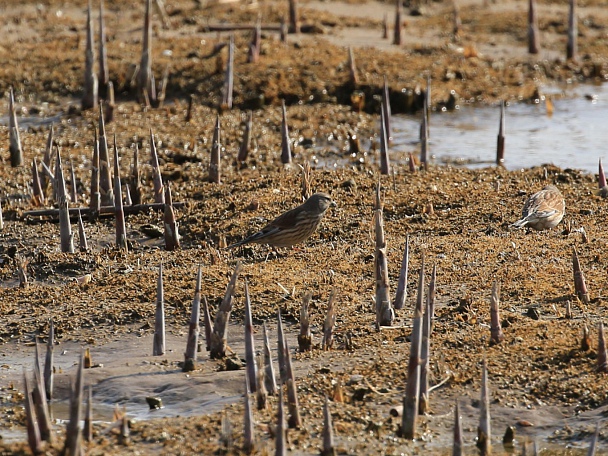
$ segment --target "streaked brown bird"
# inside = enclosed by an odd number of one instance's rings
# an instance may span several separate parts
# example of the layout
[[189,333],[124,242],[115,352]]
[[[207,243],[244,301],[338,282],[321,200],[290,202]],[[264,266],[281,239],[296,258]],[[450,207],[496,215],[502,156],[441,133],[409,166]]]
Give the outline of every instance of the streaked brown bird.
[[335,205],[328,194],[324,193],[316,193],[311,196],[301,205],[284,213],[269,223],[258,232],[253,234],[238,242],[227,247],[232,248],[251,243],[267,244],[274,247],[289,247],[306,241],[316,230],[328,208]]
[[544,188],[530,197],[525,204],[522,213],[522,218],[514,223],[513,226],[518,227],[528,226],[536,230],[540,230],[551,229],[560,223],[565,213],[565,201],[563,196],[559,190],[553,185],[549,185]]

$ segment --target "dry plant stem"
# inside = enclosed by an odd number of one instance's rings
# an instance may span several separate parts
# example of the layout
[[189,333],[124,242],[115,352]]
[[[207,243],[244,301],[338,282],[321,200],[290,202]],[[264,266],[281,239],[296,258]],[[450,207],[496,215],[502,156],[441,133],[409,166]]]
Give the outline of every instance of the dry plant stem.
[[105,87],[110,81],[109,76],[109,72],[107,60],[107,56],[106,41],[107,41],[106,34],[104,16],[104,0],[100,0],[99,9],[99,76],[98,78],[100,86]]
[[153,173],[154,201],[156,203],[165,203],[164,198],[164,188],[159,164],[158,160],[158,156],[156,146],[152,129],[150,129],[150,142],[151,154],[150,163],[153,169],[152,172]]
[[114,135],[114,179],[115,213],[115,226],[116,244],[118,248],[126,252],[128,249],[126,233],[125,215],[122,197],[120,170],[118,151],[116,143],[116,135]]
[[454,417],[453,440],[453,445],[452,456],[463,456],[464,452],[463,450],[464,444],[463,438],[462,423],[459,408],[458,400],[456,400],[454,412]]
[[217,184],[221,183],[221,130],[220,119],[219,114],[216,119],[213,138],[212,143],[212,147],[210,156],[209,175],[209,181]]
[[87,252],[88,250],[88,244],[81,214],[79,211],[78,215],[78,219],[79,239],[79,248],[80,252]]
[[125,205],[128,206],[132,206],[133,202],[132,201],[131,195],[130,188],[129,184],[126,184],[125,187]]
[[420,374],[419,395],[419,415],[427,414],[429,410],[429,382],[430,360],[430,348],[431,326],[432,316],[430,304],[430,283],[429,286],[429,291],[427,295],[427,299],[425,311],[423,317],[421,356]]
[[168,183],[165,187],[165,199],[164,222],[164,228],[165,250],[172,251],[180,249],[180,238],[173,205],[170,186]]
[[102,206],[114,206],[114,195],[112,185],[112,179],[110,167],[110,162],[108,145],[103,114],[103,104],[100,102],[99,125],[99,136],[98,140],[99,154],[99,185]]
[[429,303],[431,323],[431,333],[432,333],[434,317],[435,317],[435,307],[436,289],[436,285],[437,267],[434,263],[431,276],[431,280],[429,284],[428,293],[429,293],[427,298]]
[[348,51],[348,60],[349,74],[349,78],[351,86],[355,87],[357,86],[359,82],[357,72],[355,61],[354,53],[352,47],[349,46]]
[[597,368],[598,372],[604,373],[608,373],[608,354],[604,332],[604,327],[603,322],[599,322],[598,335]]
[[596,428],[591,442],[587,453],[587,456],[595,456],[597,450],[599,437],[600,429],[600,422],[599,419],[596,423]]
[[210,351],[210,357],[213,359],[220,359],[226,357],[227,343],[227,336],[228,324],[232,307],[234,294],[237,280],[241,270],[241,263],[238,262],[233,273],[228,285],[223,299],[216,314],[213,329],[211,336]]
[[210,315],[208,302],[206,296],[203,296],[203,309],[204,325],[205,333],[206,351],[210,351],[211,336],[213,329],[213,325],[212,320]]
[[41,440],[52,443],[53,439],[51,420],[46,394],[43,375],[42,376],[37,340],[35,346],[34,380],[35,383],[32,395],[38,423]]
[[289,0],[289,32],[291,33],[300,34],[300,24],[298,6],[298,0]]
[[290,164],[292,160],[291,145],[289,137],[289,131],[287,123],[287,117],[286,110],[285,101],[283,98],[282,103],[282,115],[281,136],[282,140],[281,145],[281,162],[284,164]]
[[[144,212],[148,212],[152,210],[159,211],[164,210],[165,206],[165,203],[152,203],[148,204],[143,204],[128,206],[123,206],[123,210],[125,214],[135,214]],[[24,211],[23,215],[27,217],[31,217],[35,219],[39,217],[51,216],[58,217],[59,211],[56,209],[43,209],[41,210]],[[76,208],[69,208],[70,217],[77,221],[78,212],[79,213],[91,215],[93,211],[87,207],[80,207]],[[115,207],[103,206],[95,214],[99,216],[114,216],[116,209]],[[184,206],[184,202],[174,202],[173,204],[174,208]],[[51,220],[32,220],[31,222],[43,223]]]
[[420,361],[423,330],[423,318],[422,307],[424,291],[425,256],[423,251],[418,286],[418,294],[413,319],[413,328],[411,337],[411,341],[407,380],[404,401],[404,407],[402,419],[402,436],[406,439],[410,440],[415,438],[419,406]]
[[431,92],[431,77],[429,74],[427,77],[427,87],[425,92],[426,110],[425,109],[426,118],[427,140],[430,139],[430,124],[432,107]]
[[163,271],[163,264],[161,263],[159,267],[159,273],[157,281],[157,292],[155,318],[155,325],[153,343],[153,356],[160,356],[165,354],[166,347],[165,346],[165,325],[164,302]]
[[116,106],[115,102],[114,91],[114,87],[112,81],[108,81],[106,91],[106,98],[107,102],[105,104],[104,119],[106,123],[111,123],[113,120],[114,110]]
[[323,331],[322,350],[330,350],[333,345],[333,335],[336,319],[336,304],[337,290],[334,286],[330,292],[327,312],[323,327]]
[[481,393],[480,406],[480,420],[478,428],[478,438],[476,444],[480,451],[481,456],[486,456],[491,454],[491,438],[490,415],[490,411],[489,407],[490,403],[490,398],[488,380],[487,364],[484,358],[482,369]]
[[252,318],[251,313],[251,303],[247,281],[245,281],[245,320],[244,324],[245,334],[245,350],[246,372],[246,376],[251,389],[246,392],[254,393],[256,392],[257,368],[255,360],[255,353]]
[[386,117],[384,105],[386,104],[386,101],[383,101],[383,107],[381,112],[380,137],[381,135],[380,147],[381,145],[380,154],[380,170],[381,174],[386,175],[390,175],[390,163],[389,152],[388,137],[386,129]]
[[453,34],[454,34],[456,38],[459,34],[462,24],[458,5],[455,0],[454,2],[453,13]]
[[100,168],[99,145],[99,141],[97,135],[97,130],[94,126],[94,140],[93,155],[91,167],[91,176],[90,199],[89,207],[91,211],[91,217],[95,218],[97,215],[101,206],[100,181]]
[[42,189],[41,180],[40,175],[38,171],[38,165],[35,157],[32,162],[32,187],[34,199],[34,203],[37,205],[41,205],[45,203],[44,193]]
[[277,425],[275,433],[276,437],[275,456],[286,456],[287,452],[286,447],[286,431],[285,418],[284,405],[283,394],[282,389],[279,389],[279,401],[277,415]]
[[78,203],[77,189],[77,185],[74,168],[73,162],[70,158],[70,172],[71,188],[70,186],[71,191],[70,195],[71,201],[74,205]]
[[17,120],[13,89],[11,86],[9,94],[9,143],[10,161],[12,167],[18,167],[23,165],[24,161]]
[[302,352],[310,351],[312,348],[312,335],[310,327],[310,320],[309,307],[312,296],[312,293],[308,292],[304,295],[302,302],[300,313],[300,331],[298,337],[298,343],[299,351]]
[[279,373],[280,381],[281,385],[286,383],[287,379],[287,371],[285,357],[285,348],[284,343],[285,339],[282,321],[280,307],[277,313],[278,322],[277,327],[277,352],[279,369]]
[[79,456],[81,453],[81,433],[79,428],[81,419],[82,411],[83,385],[84,356],[81,352],[80,359],[75,381],[71,390],[70,405],[70,414],[69,421],[66,427],[66,437],[64,450],[64,454],[68,456]]
[[223,91],[222,109],[232,109],[233,101],[234,70],[234,35],[231,35],[228,47],[228,57],[226,69],[225,76]]
[[[50,170],[51,166],[51,156],[53,144],[54,140],[53,141],[54,135],[54,128],[53,124],[51,124],[48,135],[44,154],[42,163],[47,166],[45,167]],[[47,189],[49,181],[48,176],[43,173],[40,177],[40,183],[44,193]]]
[[576,4],[576,0],[569,0],[568,32],[567,49],[567,59],[575,61],[577,60],[578,56],[577,38],[578,34],[577,25]]
[[69,215],[68,201],[62,167],[60,152],[58,149],[57,156],[55,174],[56,183],[55,186],[57,193],[57,200],[59,208],[60,242],[61,244],[61,252],[74,253],[73,236]]
[[287,403],[289,414],[288,424],[289,428],[300,428],[302,424],[297,393],[297,389],[294,372],[293,372],[291,356],[288,343],[286,339],[284,339],[285,354],[286,374],[287,378],[286,385]]
[[92,441],[93,435],[93,428],[92,423],[93,425],[92,410],[92,387],[90,384],[87,389],[87,401],[85,415],[83,433],[84,440],[88,442]]
[[390,102],[390,94],[387,75],[384,76],[383,91],[383,101],[382,108],[384,112],[384,118],[385,130],[387,141],[387,145],[392,139],[392,135],[391,120],[392,112]]
[[383,17],[382,30],[383,30],[382,37],[384,39],[388,39],[388,33],[389,29],[388,20],[388,15],[385,13]]
[[278,388],[276,383],[276,379],[272,357],[271,353],[269,340],[267,328],[265,321],[263,324],[263,332],[264,342],[263,353],[264,359],[263,368],[265,372],[265,377],[266,389],[269,394],[273,396],[277,394]]
[[244,129],[242,140],[237,158],[238,163],[244,163],[247,159],[249,153],[251,142],[251,135],[253,123],[253,112],[248,110],[247,119],[245,126],[245,131]]
[[95,58],[94,51],[94,38],[91,1],[89,0],[87,12],[86,39],[85,61],[84,82],[84,93],[82,99],[82,110],[96,109],[99,101],[98,90],[98,81],[94,69]]
[[151,41],[152,37],[151,28],[151,0],[146,0],[146,5],[143,32],[143,44],[138,77],[138,98],[140,103],[145,103],[148,107],[150,103],[155,103],[156,99],[151,68],[152,64],[152,46]]
[[309,162],[305,162],[301,167],[302,171],[301,178],[302,196],[302,200],[305,201],[312,195],[312,185],[311,168]]
[[[248,377],[246,375],[246,381],[244,399],[244,424],[243,439],[244,437],[243,449],[246,454],[250,454],[254,452],[255,446],[254,421],[253,416],[249,393],[250,388],[251,388]],[[255,388],[255,382],[254,384],[254,390]]]
[[47,347],[45,359],[44,373],[43,376],[44,377],[45,393],[48,400],[51,400],[53,395],[54,375],[53,359],[54,343],[54,326],[53,321],[51,318],[49,321],[49,333],[47,337]]
[[539,34],[538,21],[536,13],[536,0],[529,0],[528,23],[528,52],[531,54],[538,54],[540,49],[539,38]]
[[599,160],[598,169],[599,167],[598,174],[598,188],[601,190],[607,187],[607,183],[606,178],[603,167],[601,157]]
[[142,203],[142,190],[140,173],[139,164],[139,151],[137,143],[134,151],[133,162],[130,179],[130,187],[132,202],[132,204],[137,205]]
[[249,49],[247,60],[248,63],[257,63],[259,59],[261,46],[261,33],[262,29],[260,20],[258,19],[255,26],[252,31],[252,40],[250,44]]
[[388,262],[386,254],[386,244],[384,232],[383,213],[380,194],[380,185],[379,181],[376,187],[375,198],[374,218],[375,226],[375,245],[374,268],[376,311],[376,324],[377,328],[384,326],[392,326],[394,319],[394,311],[391,304],[389,279],[388,270]]
[[199,331],[200,308],[201,296],[202,269],[199,263],[196,281],[194,296],[191,311],[191,315],[189,325],[189,329],[187,343],[185,354],[184,365],[182,371],[187,372],[193,371],[196,367],[197,352]]
[[26,416],[26,423],[28,438],[28,443],[31,450],[34,455],[42,454],[42,446],[39,427],[38,426],[38,422],[36,417],[28,380],[24,369],[23,375],[24,383],[25,408]]
[[420,167],[427,170],[428,162],[427,164],[428,148],[428,134],[427,111],[427,101],[425,97],[424,102],[424,106],[422,120],[420,130]]
[[169,74],[169,69],[167,65],[164,70],[157,94],[156,107],[161,108],[163,107],[166,95],[166,89],[168,84]]
[[582,302],[587,306],[590,302],[588,293],[583,272],[581,271],[579,258],[576,250],[574,247],[573,252],[573,269],[574,281],[575,293],[578,298]]
[[490,314],[491,318],[490,327],[491,328],[490,345],[500,344],[504,339],[504,335],[502,331],[500,320],[499,312],[500,298],[500,281],[495,281],[493,285],[492,290],[490,301]]
[[590,350],[591,344],[589,330],[586,324],[583,328],[583,336],[581,340],[581,350],[586,351]]
[[401,0],[396,0],[395,4],[396,4],[394,27],[393,45],[402,45],[402,24],[401,15],[402,13]]
[[499,128],[499,132],[497,138],[497,145],[496,164],[501,166],[504,165],[504,158],[505,136],[505,106],[504,101],[501,100],[500,115]]
[[333,427],[331,414],[329,408],[329,401],[327,397],[325,397],[324,407],[323,412],[324,419],[323,434],[323,445],[321,453],[321,456],[333,456],[337,455],[335,447],[333,433]]
[[288,27],[284,16],[282,16],[280,22],[279,32],[280,36],[280,42],[285,43],[286,43],[288,31]]
[[267,408],[267,404],[268,392],[266,388],[266,371],[264,367],[264,356],[261,354],[257,359],[257,367],[256,390],[256,401],[258,410],[264,410]]

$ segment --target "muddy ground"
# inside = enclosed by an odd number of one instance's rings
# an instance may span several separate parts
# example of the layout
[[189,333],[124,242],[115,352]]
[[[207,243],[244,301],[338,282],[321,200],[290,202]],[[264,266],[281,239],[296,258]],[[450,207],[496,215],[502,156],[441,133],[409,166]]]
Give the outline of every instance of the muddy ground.
[[[294,356],[304,426],[287,434],[293,454],[319,453],[324,395],[334,399],[335,384],[342,383],[344,400],[330,402],[339,454],[449,453],[453,403],[460,400],[468,450],[474,452],[482,358],[488,362],[496,453],[502,453],[502,436],[507,426],[516,427],[517,452],[534,439],[546,454],[573,454],[587,445],[597,420],[607,415],[606,375],[596,372],[598,323],[607,319],[605,201],[595,194],[597,176],[547,165],[515,172],[494,167],[472,170],[432,164],[426,172],[409,173],[407,157],[419,149],[391,150],[395,176],[378,176],[378,99],[385,74],[389,80],[393,113],[417,111],[430,74],[434,110],[447,105],[453,90],[457,103],[531,102],[541,96],[543,84],[570,82],[600,83],[608,75],[608,15],[606,2],[591,0],[579,3],[579,60],[565,62],[567,4],[563,2],[540,1],[541,54],[529,56],[526,45],[526,2],[460,3],[461,32],[453,36],[451,2],[404,5],[404,43],[400,48],[381,38],[384,13],[392,24],[393,4],[365,2],[301,2],[301,19],[311,33],[292,35],[282,44],[273,30],[264,32],[259,63],[245,63],[251,32],[236,32],[235,109],[221,114],[224,152],[221,185],[207,182],[209,149],[222,88],[226,49],[214,55],[214,47],[229,36],[207,31],[210,24],[263,22],[277,25],[288,6],[277,2],[173,2],[165,4],[172,27],[164,29],[155,12],[153,70],[158,80],[165,68],[170,69],[165,107],[145,110],[136,100],[127,75],[140,58],[144,7],[106,1],[109,69],[118,97],[113,121],[107,125],[109,135],[116,134],[123,176],[129,173],[136,143],[147,163],[150,127],[155,131],[164,180],[171,182],[183,249],[165,252],[162,239],[150,237],[149,225],[162,226],[161,214],[153,211],[127,216],[129,254],[115,250],[112,218],[85,223],[90,251],[72,254],[60,253],[58,225],[51,217],[31,217],[30,167],[9,168],[7,138],[1,146],[0,188],[5,224],[0,236],[0,331],[1,449],[4,454],[28,454],[24,426],[22,365],[30,369],[35,339],[45,342],[52,317],[61,358],[56,403],[64,403],[80,347],[88,347],[103,366],[85,373],[98,405],[94,441],[85,445],[89,454],[209,454],[223,451],[220,434],[222,415],[232,423],[233,452],[242,445],[242,398],[245,371],[225,372],[225,361],[211,361],[202,347],[198,369],[188,376],[180,371],[197,266],[203,266],[202,292],[209,300],[214,314],[236,262],[242,262],[252,298],[256,343],[260,346],[262,321],[275,333],[277,309],[281,309]],[[51,121],[64,162],[74,162],[78,200],[71,205],[88,205],[95,111],[80,112],[84,61],[84,6],[52,0],[27,4],[6,0],[2,6],[0,89],[5,93],[1,111],[7,112],[8,88],[15,88],[25,163],[42,158]],[[411,443],[397,437],[399,421],[388,412],[403,399],[415,288],[423,251],[428,270],[437,265],[437,315],[432,344],[432,385],[447,380],[431,394],[431,414],[421,419],[420,438]],[[312,163],[313,190],[328,192],[336,202],[315,235],[302,246],[276,254],[263,246],[223,249],[301,201],[299,164]],[[407,235],[412,243],[407,302],[391,329],[375,330],[372,227],[373,189],[379,178],[383,188],[390,278],[394,290]],[[527,197],[549,183],[557,184],[566,199],[566,218],[556,229],[541,233],[511,229]],[[150,357],[159,263],[164,264],[164,287],[170,345],[165,357]],[[316,348],[308,354],[295,351],[301,297],[311,291]],[[322,325],[331,287],[339,291],[335,346],[329,352],[318,350]],[[489,295],[493,281],[501,280],[501,308],[505,342],[489,346]],[[268,410],[254,412],[260,454],[274,453],[275,397]],[[236,356],[242,357],[243,283],[240,279],[228,338]],[[280,100],[285,98],[295,163],[287,168],[280,165]],[[109,431],[113,404],[125,405],[134,416],[128,441],[119,444],[115,431]],[[572,249],[577,248],[590,292],[591,304],[583,306],[573,294]],[[251,152],[245,167],[235,165],[247,109],[253,109],[254,126]],[[145,415],[145,397],[180,387],[180,392],[164,393],[166,418]],[[349,82],[346,45],[353,42],[359,85]],[[144,201],[152,201],[151,171],[144,166]],[[17,265],[26,263],[30,286],[19,288]],[[353,92],[363,92],[366,101],[361,113],[350,105]],[[59,454],[65,425],[56,424],[57,441],[46,453]],[[205,393],[224,400],[219,406],[199,406]],[[591,349],[580,349],[583,327],[591,329]],[[361,139],[361,152],[352,151],[348,135]],[[194,102],[191,121],[185,121],[189,96]],[[77,279],[88,273],[93,281],[82,286]],[[566,319],[566,302],[570,301],[574,315]],[[599,441],[607,447],[605,429]]]

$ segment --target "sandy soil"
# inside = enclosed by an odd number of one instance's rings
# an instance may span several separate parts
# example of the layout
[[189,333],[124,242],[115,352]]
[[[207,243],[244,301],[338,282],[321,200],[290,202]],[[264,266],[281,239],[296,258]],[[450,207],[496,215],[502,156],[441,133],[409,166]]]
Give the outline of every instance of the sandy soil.
[[[171,183],[182,238],[181,251],[165,252],[161,239],[147,237],[146,225],[162,226],[161,215],[153,211],[127,217],[130,253],[115,250],[112,218],[86,224],[90,252],[71,254],[60,253],[58,226],[52,219],[27,217],[25,211],[32,210],[29,167],[10,169],[7,140],[3,144],[0,186],[5,225],[0,235],[0,382],[2,417],[0,448],[5,454],[28,454],[24,426],[22,366],[31,366],[34,340],[46,338],[50,316],[55,323],[62,360],[55,418],[60,418],[79,347],[89,347],[103,366],[85,373],[99,407],[94,441],[87,445],[88,454],[185,454],[221,452],[220,423],[223,415],[233,424],[234,453],[242,443],[242,401],[244,370],[225,372],[225,361],[211,361],[203,351],[198,369],[188,378],[180,370],[197,265],[203,264],[203,291],[215,312],[236,262],[241,260],[250,289],[258,349],[263,320],[275,331],[277,309],[281,308],[291,342],[296,340],[301,296],[311,290],[316,349],[309,353],[294,353],[303,428],[289,431],[289,449],[295,454],[319,453],[323,401],[341,381],[345,400],[330,403],[340,454],[449,453],[453,403],[461,401],[467,449],[474,451],[482,358],[489,360],[495,450],[500,455],[506,426],[516,426],[517,452],[529,438],[548,450],[542,454],[583,454],[596,421],[605,417],[608,400],[605,376],[596,372],[598,323],[607,319],[605,201],[595,194],[596,176],[545,166],[514,173],[495,167],[472,170],[432,165],[427,172],[409,173],[406,157],[418,149],[394,151],[395,176],[378,176],[377,150],[350,151],[347,135],[354,134],[377,146],[378,100],[384,75],[388,75],[393,112],[409,112],[419,107],[427,75],[433,76],[433,107],[445,105],[453,89],[461,102],[525,101],[538,97],[544,83],[568,80],[598,82],[608,75],[608,12],[605,1],[591,0],[579,4],[579,62],[564,61],[566,4],[541,2],[542,51],[539,56],[526,55],[525,1],[460,5],[463,27],[458,37],[451,36],[451,3],[421,4],[422,16],[404,15],[406,43],[398,48],[381,39],[382,19],[395,8],[388,3],[301,3],[301,20],[323,34],[290,35],[286,45],[272,32],[264,32],[260,63],[245,63],[250,32],[236,33],[235,109],[222,113],[223,145],[222,185],[207,182],[208,156],[223,80],[224,53],[212,57],[213,47],[229,35],[207,32],[209,24],[250,22],[260,14],[264,22],[277,23],[287,10],[286,3],[200,3],[177,1],[166,6],[173,27],[165,31],[155,15],[153,70],[158,79],[167,65],[170,73],[166,107],[147,110],[138,105],[125,77],[131,65],[139,62],[143,8],[106,1],[110,74],[116,85],[118,106],[108,134],[116,134],[124,177],[129,172],[135,143],[148,161],[150,126],[157,137],[163,177]],[[21,136],[27,164],[42,157],[51,117],[64,160],[73,160],[80,203],[87,205],[95,112],[79,112],[84,54],[84,8],[52,0],[29,5],[8,1],[2,4],[0,90],[14,86],[23,123],[30,126]],[[438,267],[437,316],[432,347],[432,385],[450,378],[431,394],[431,413],[421,420],[420,438],[411,443],[397,437],[399,420],[389,415],[390,408],[401,403],[405,384],[414,291],[423,250],[428,264]],[[313,163],[313,189],[330,193],[338,206],[329,212],[318,231],[305,245],[275,255],[262,245],[226,251],[219,246],[235,242],[301,201],[299,164]],[[407,234],[411,239],[411,256],[408,301],[393,329],[375,330],[372,226],[373,188],[379,178],[383,187],[390,279],[394,290]],[[567,216],[556,229],[539,233],[510,229],[527,197],[550,182],[556,184],[565,195]],[[158,265],[163,261],[170,351],[158,359],[150,357]],[[317,349],[330,288],[339,289],[336,345],[329,353]],[[494,280],[502,282],[501,307],[506,340],[501,345],[489,347],[489,295]],[[260,453],[274,453],[273,432],[277,402],[273,397],[270,409],[254,412]],[[290,168],[280,166],[280,99],[286,99],[296,164]],[[121,446],[107,419],[115,401],[134,416],[129,441]],[[235,164],[246,109],[254,109],[253,149],[245,168]],[[590,306],[581,305],[574,295],[571,264],[573,246],[577,248],[591,297]],[[229,335],[236,356],[242,357],[243,286],[240,280]],[[146,415],[142,396],[165,394],[165,418]],[[360,81],[355,88],[348,80],[346,44],[353,44]],[[16,270],[22,259],[28,262],[29,287],[19,288]],[[349,105],[354,90],[365,93],[365,112],[357,112]],[[228,404],[223,413],[200,399],[212,393]],[[57,441],[46,453],[59,454],[65,425],[56,424]],[[151,174],[147,164],[144,171],[145,201],[152,200]],[[329,170],[314,164],[338,156],[344,166]],[[583,326],[591,328],[591,349],[580,350]],[[188,96],[196,100],[191,122],[185,122]],[[83,287],[74,279],[91,273],[93,281]],[[572,304],[574,318],[564,318],[567,300]]]

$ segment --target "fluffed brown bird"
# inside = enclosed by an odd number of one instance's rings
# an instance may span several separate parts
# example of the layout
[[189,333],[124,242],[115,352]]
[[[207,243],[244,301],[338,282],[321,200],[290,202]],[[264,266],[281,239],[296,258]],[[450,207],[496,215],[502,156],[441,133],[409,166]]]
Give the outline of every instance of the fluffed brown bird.
[[553,185],[549,185],[544,188],[530,197],[525,204],[522,213],[522,218],[514,223],[513,226],[518,227],[528,226],[536,230],[540,230],[551,229],[560,223],[565,213],[565,201],[563,196],[559,190]]
[[330,206],[336,206],[327,193],[316,193],[311,196],[301,205],[284,213],[269,223],[258,232],[253,234],[238,242],[227,247],[232,248],[251,243],[267,244],[274,247],[289,247],[304,242],[315,232],[325,213]]

